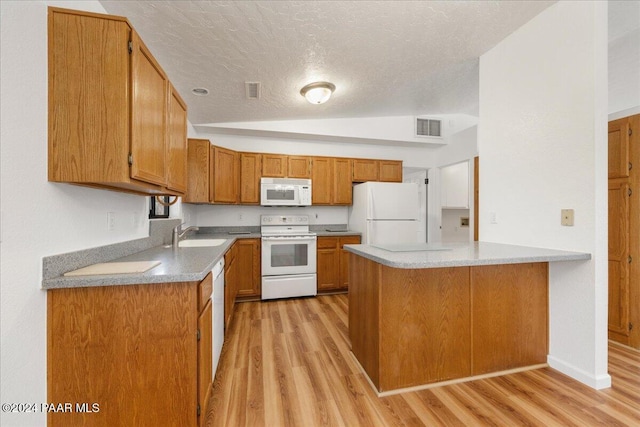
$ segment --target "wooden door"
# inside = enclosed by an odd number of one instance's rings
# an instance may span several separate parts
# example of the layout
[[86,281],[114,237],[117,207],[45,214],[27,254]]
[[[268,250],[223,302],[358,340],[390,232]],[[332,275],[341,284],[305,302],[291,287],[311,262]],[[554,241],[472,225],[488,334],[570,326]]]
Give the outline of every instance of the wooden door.
[[334,184],[332,204],[351,205],[352,203],[352,177],[353,173],[352,166],[352,160],[347,158],[335,158],[333,161],[333,186]]
[[379,180],[383,182],[402,182],[403,178],[402,161],[379,160]]
[[262,155],[255,153],[240,153],[240,204],[260,204],[260,183],[262,164]]
[[378,160],[366,159],[353,159],[353,182],[379,181],[379,167]]
[[213,170],[211,176],[213,176],[213,185],[209,186],[214,190],[211,199],[214,203],[226,203],[233,204],[238,202],[238,187],[239,183],[238,162],[238,152],[220,147],[213,146]]
[[609,331],[625,336],[629,336],[629,210],[629,183],[625,180],[609,180],[609,242],[608,246],[609,260]]
[[173,86],[169,83],[170,91],[169,105],[168,146],[167,161],[168,167],[167,188],[181,193],[185,193],[187,189],[187,106]]
[[240,239],[235,243],[238,249],[236,261],[240,267],[238,271],[237,281],[238,285],[237,298],[260,298],[261,294],[261,239]]
[[188,169],[188,182],[186,194],[184,198],[184,202],[193,203],[208,203],[210,200],[210,192],[209,187],[210,181],[209,177],[210,169],[210,152],[212,151],[210,141],[201,139],[188,139],[187,159]]
[[287,176],[290,178],[296,178],[307,179],[311,178],[311,158],[307,156],[288,156],[288,172]]
[[132,60],[132,107],[131,152],[132,156],[131,177],[143,181],[160,185],[166,185],[166,144],[168,96],[168,80],[164,72],[153,57],[136,32],[132,30],[132,43],[133,47]]
[[334,175],[332,158],[324,157],[314,157],[312,161],[312,205],[328,205],[332,203],[333,195],[333,189]]
[[262,177],[285,177],[288,171],[288,156],[284,155],[270,154],[262,154]]

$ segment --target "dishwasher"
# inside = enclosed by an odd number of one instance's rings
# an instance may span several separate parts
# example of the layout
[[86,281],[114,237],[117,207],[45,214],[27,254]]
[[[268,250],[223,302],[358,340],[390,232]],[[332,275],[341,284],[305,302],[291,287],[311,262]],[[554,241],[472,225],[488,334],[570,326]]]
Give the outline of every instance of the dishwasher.
[[212,273],[214,281],[213,286],[212,311],[213,309],[212,322],[212,378],[215,378],[216,371],[220,357],[222,348],[224,341],[224,289],[225,285],[224,270],[225,263],[223,258],[215,264]]

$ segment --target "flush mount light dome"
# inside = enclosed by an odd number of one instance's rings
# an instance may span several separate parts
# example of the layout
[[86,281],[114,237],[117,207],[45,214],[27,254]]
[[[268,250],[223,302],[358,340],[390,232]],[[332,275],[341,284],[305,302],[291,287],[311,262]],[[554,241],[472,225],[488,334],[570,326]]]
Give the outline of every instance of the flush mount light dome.
[[202,87],[192,88],[192,93],[195,95],[201,96],[205,96],[209,94],[209,90],[205,88]]
[[300,94],[306,98],[309,103],[316,104],[321,104],[328,101],[336,87],[334,84],[327,82],[315,82],[305,86],[300,90]]

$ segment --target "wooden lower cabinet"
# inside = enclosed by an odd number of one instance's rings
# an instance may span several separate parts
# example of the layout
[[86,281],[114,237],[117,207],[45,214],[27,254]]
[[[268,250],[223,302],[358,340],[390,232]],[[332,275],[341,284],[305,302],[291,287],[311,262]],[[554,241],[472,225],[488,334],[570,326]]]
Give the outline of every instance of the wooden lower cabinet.
[[229,328],[232,316],[234,310],[238,287],[238,268],[239,264],[237,258],[238,247],[236,242],[227,252],[224,256],[225,262],[225,278],[224,303],[225,331]]
[[317,278],[318,292],[325,292],[346,291],[348,288],[349,274],[349,259],[348,252],[343,249],[345,244],[360,244],[360,236],[342,236],[340,237],[318,237],[317,242]]
[[[189,282],[59,289],[47,290],[47,402],[70,402],[73,406],[73,412],[48,412],[48,426],[68,426],[72,425],[99,426],[133,425],[142,426],[176,425],[197,426],[206,410],[205,405],[211,385],[211,302],[203,283],[212,279],[209,274],[203,282]],[[92,409],[98,404],[99,411],[85,412],[78,410],[86,403],[85,408]]]
[[261,295],[261,239],[240,239],[236,241],[237,251],[237,262],[239,266],[237,278],[238,286],[237,295],[237,299],[242,300],[247,300],[260,299]]
[[349,254],[351,264],[349,290],[349,334],[353,352],[375,386],[381,392],[546,363],[548,349],[548,263],[515,264],[463,267],[408,269],[391,268],[354,254]]

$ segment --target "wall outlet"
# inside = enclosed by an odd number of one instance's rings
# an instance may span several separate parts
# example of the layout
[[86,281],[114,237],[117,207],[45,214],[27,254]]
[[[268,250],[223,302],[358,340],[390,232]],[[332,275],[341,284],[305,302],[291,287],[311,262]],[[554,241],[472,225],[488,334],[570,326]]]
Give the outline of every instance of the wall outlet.
[[242,213],[238,213],[238,220],[241,221],[243,220],[243,215]]
[[107,231],[114,231],[115,227],[115,213],[113,212],[107,212]]
[[572,209],[562,209],[561,212],[561,225],[564,226],[574,226],[574,210]]
[[496,212],[490,212],[489,215],[489,219],[491,224],[497,224],[497,216]]

